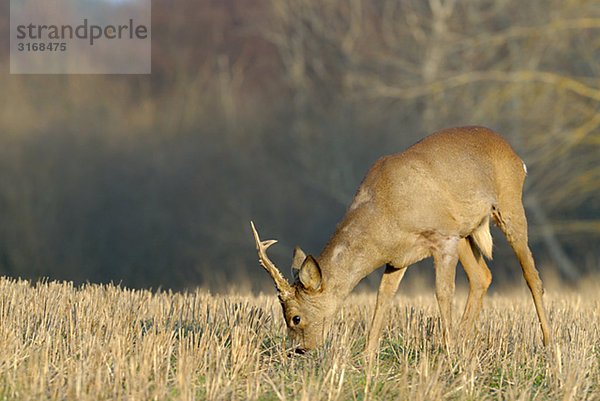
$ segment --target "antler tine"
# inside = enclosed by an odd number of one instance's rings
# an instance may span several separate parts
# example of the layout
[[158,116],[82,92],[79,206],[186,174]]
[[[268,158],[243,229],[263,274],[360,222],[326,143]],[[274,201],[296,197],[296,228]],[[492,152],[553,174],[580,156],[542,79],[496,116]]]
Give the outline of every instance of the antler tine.
[[291,286],[274,264],[268,257],[266,252],[267,248],[276,243],[278,240],[271,240],[261,241],[252,220],[251,225],[253,232],[260,263],[271,276],[274,281],[277,288],[280,293],[285,296],[291,293]]

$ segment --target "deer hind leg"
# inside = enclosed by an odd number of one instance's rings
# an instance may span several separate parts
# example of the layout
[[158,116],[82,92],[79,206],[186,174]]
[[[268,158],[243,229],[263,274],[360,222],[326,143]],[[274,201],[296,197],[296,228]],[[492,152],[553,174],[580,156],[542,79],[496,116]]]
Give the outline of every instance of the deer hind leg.
[[384,318],[389,308],[390,302],[392,297],[396,291],[401,280],[406,270],[406,267],[400,268],[396,268],[388,264],[382,277],[378,292],[375,310],[364,353],[370,355],[376,350],[381,332],[383,327]]
[[470,237],[460,239],[458,246],[458,252],[460,261],[468,277],[469,283],[469,292],[460,327],[461,333],[465,334],[472,329],[475,321],[481,309],[483,298],[492,280],[492,276],[481,253]]
[[452,325],[452,318],[453,300],[455,288],[455,281],[456,267],[458,260],[458,238],[447,238],[432,251],[434,259],[436,280],[436,296],[440,312],[441,322],[445,343],[449,344],[453,332]]
[[498,208],[493,210],[493,216],[497,224],[506,236],[521,265],[524,277],[531,292],[542,330],[544,345],[548,345],[551,341],[551,333],[543,300],[543,291],[542,282],[535,267],[533,258],[530,250],[528,246],[527,225],[524,209],[519,196],[519,201],[516,202],[512,201],[501,203]]

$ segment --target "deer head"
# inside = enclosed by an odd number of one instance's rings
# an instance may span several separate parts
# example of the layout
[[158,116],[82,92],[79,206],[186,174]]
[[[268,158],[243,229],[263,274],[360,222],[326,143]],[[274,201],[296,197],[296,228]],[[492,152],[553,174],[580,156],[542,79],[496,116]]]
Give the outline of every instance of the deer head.
[[290,285],[266,254],[267,248],[277,242],[276,240],[261,241],[252,221],[251,223],[260,263],[272,277],[279,294],[279,299],[283,309],[283,314],[288,330],[290,345],[297,353],[302,354],[308,350],[314,349],[323,342],[327,322],[337,309],[339,302],[333,297],[328,295],[324,289],[322,273],[317,260],[311,255],[307,255],[297,246],[294,251],[292,266],[292,274],[294,278],[294,283]]

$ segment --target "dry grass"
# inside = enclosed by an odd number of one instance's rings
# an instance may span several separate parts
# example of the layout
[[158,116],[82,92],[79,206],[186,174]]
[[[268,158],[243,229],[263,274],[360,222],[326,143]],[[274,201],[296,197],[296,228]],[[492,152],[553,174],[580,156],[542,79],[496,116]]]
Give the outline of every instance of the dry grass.
[[377,360],[370,366],[360,357],[375,295],[351,295],[325,346],[313,354],[302,357],[287,357],[285,330],[276,298],[272,296],[215,296],[201,290],[185,293],[134,291],[114,286],[86,285],[79,288],[67,283],[44,282],[33,285],[29,282],[0,279],[0,399],[99,400],[106,399],[157,400],[226,399],[443,399],[600,400],[600,297],[597,284],[578,291],[551,291],[546,295],[555,337],[553,353],[541,347],[540,332],[530,298],[525,291],[487,297],[477,331],[471,338],[458,340],[452,353],[445,351],[439,339],[436,303],[433,296],[397,297]]

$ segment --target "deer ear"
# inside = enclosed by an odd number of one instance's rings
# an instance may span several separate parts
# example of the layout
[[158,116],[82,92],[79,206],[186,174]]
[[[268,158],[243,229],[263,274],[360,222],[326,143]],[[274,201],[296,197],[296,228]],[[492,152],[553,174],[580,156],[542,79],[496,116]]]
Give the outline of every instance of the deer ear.
[[306,258],[306,254],[299,247],[295,247],[293,255],[293,260],[291,268],[294,281],[298,281],[299,277],[299,274],[302,264]]
[[318,290],[320,287],[322,279],[321,271],[315,258],[311,254],[305,259],[299,272],[299,279],[302,284],[306,289],[311,290]]

